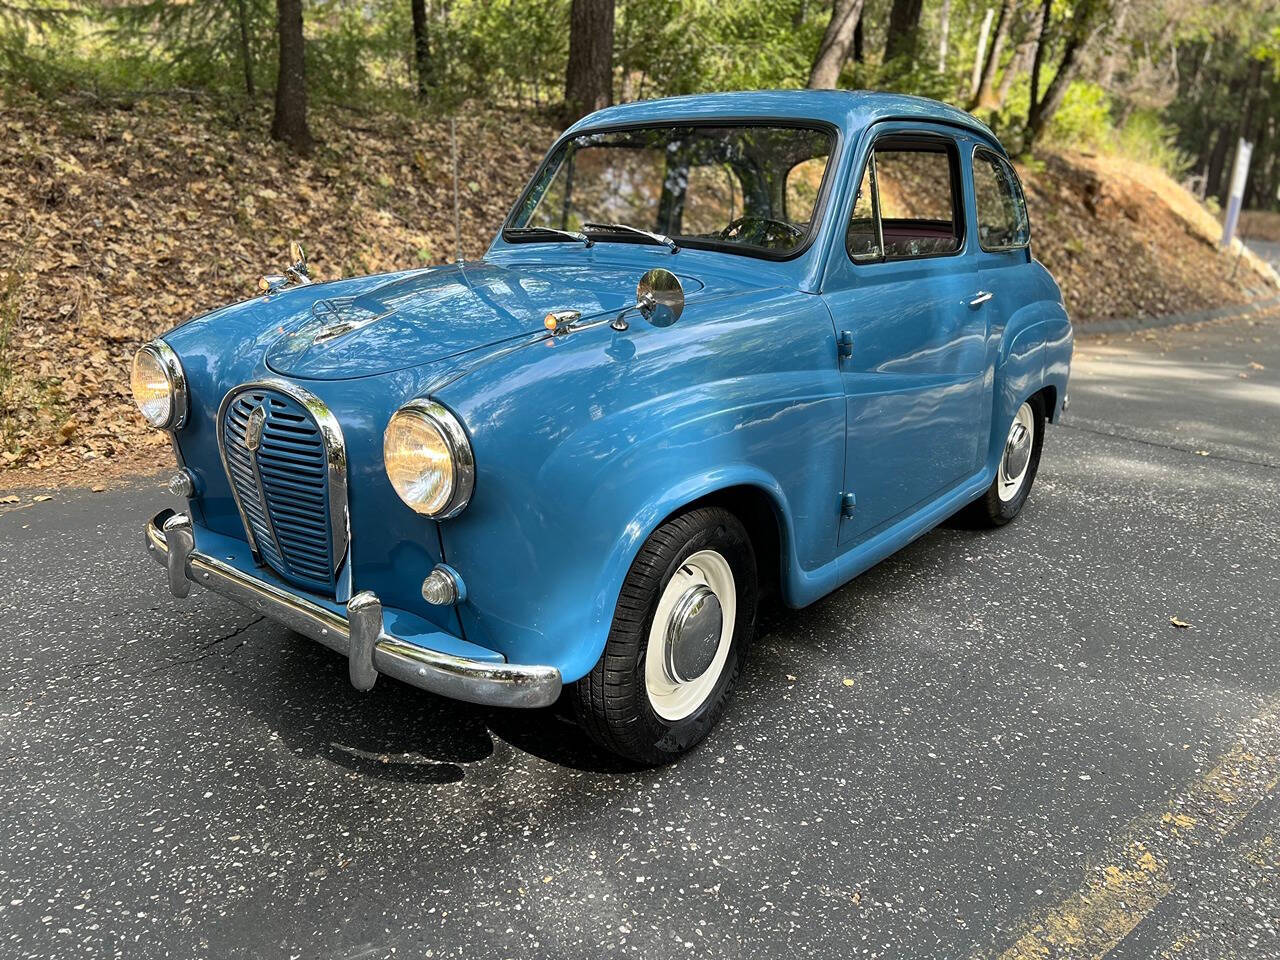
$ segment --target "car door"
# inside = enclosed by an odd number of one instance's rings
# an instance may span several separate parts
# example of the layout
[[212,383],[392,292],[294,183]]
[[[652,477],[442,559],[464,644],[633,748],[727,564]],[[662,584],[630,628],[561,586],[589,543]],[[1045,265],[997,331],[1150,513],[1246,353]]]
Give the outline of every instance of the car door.
[[[1022,304],[1035,303],[1039,296],[1034,272],[1027,268],[1030,258],[1030,227],[1023,192],[1016,173],[1007,159],[988,146],[978,144],[972,149],[973,223],[975,228],[973,254],[980,286],[991,298],[985,307],[993,334],[990,341],[992,351],[998,349],[1002,332]],[[1007,424],[998,426],[1002,432]]]
[[981,289],[967,234],[965,174],[958,135],[927,126],[887,126],[877,133],[862,163],[841,263],[830,272],[823,294],[835,323],[846,402],[845,505],[838,540],[843,546],[868,539],[972,477],[981,469],[982,426],[988,414],[990,383],[986,375],[987,299]]

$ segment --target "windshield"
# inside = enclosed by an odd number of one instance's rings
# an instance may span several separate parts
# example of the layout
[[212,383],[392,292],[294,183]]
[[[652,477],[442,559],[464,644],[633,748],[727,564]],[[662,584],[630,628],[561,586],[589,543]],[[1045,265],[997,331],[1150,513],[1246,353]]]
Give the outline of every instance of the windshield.
[[645,237],[624,227],[672,238],[681,246],[699,246],[782,257],[804,246],[816,217],[819,196],[834,137],[829,132],[805,128],[759,125],[686,125],[585,133],[561,145],[532,185],[507,225],[506,240],[574,240],[551,230],[587,234],[593,240],[645,242]]

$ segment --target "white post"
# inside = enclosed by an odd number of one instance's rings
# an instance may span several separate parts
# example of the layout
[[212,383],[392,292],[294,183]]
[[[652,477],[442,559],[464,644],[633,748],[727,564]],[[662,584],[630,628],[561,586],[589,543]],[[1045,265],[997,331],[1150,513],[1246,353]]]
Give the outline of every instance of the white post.
[[1224,248],[1229,246],[1234,236],[1241,210],[1250,163],[1253,144],[1241,138],[1238,144],[1221,244]]

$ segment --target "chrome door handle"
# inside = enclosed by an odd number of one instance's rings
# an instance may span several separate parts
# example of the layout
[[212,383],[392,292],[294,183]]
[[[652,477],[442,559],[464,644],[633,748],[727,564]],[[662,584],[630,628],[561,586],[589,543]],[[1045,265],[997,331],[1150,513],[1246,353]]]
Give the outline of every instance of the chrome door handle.
[[968,301],[969,307],[977,307],[993,299],[994,295],[992,291],[981,291]]

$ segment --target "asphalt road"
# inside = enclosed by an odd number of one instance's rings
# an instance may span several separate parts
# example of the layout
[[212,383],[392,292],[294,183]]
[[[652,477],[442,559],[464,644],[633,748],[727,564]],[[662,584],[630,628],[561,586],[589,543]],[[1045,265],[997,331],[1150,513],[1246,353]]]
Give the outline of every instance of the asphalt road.
[[1280,243],[1257,240],[1248,240],[1248,246],[1261,257],[1271,263],[1271,265],[1280,271]]
[[1274,957],[1280,950],[1280,430],[1280,321],[1256,321],[1084,346],[1079,355],[1068,424],[1050,430],[1037,486],[1021,519],[995,534],[944,526],[812,608],[770,617],[728,718],[696,753],[669,769],[634,773],[591,752],[556,714],[487,711],[434,698],[383,679],[370,695],[352,691],[341,659],[204,591],[175,602],[142,549],[139,526],[166,498],[150,484],[107,493],[59,491],[53,500],[0,510],[0,631],[6,654],[0,713],[0,958],[762,957]]

